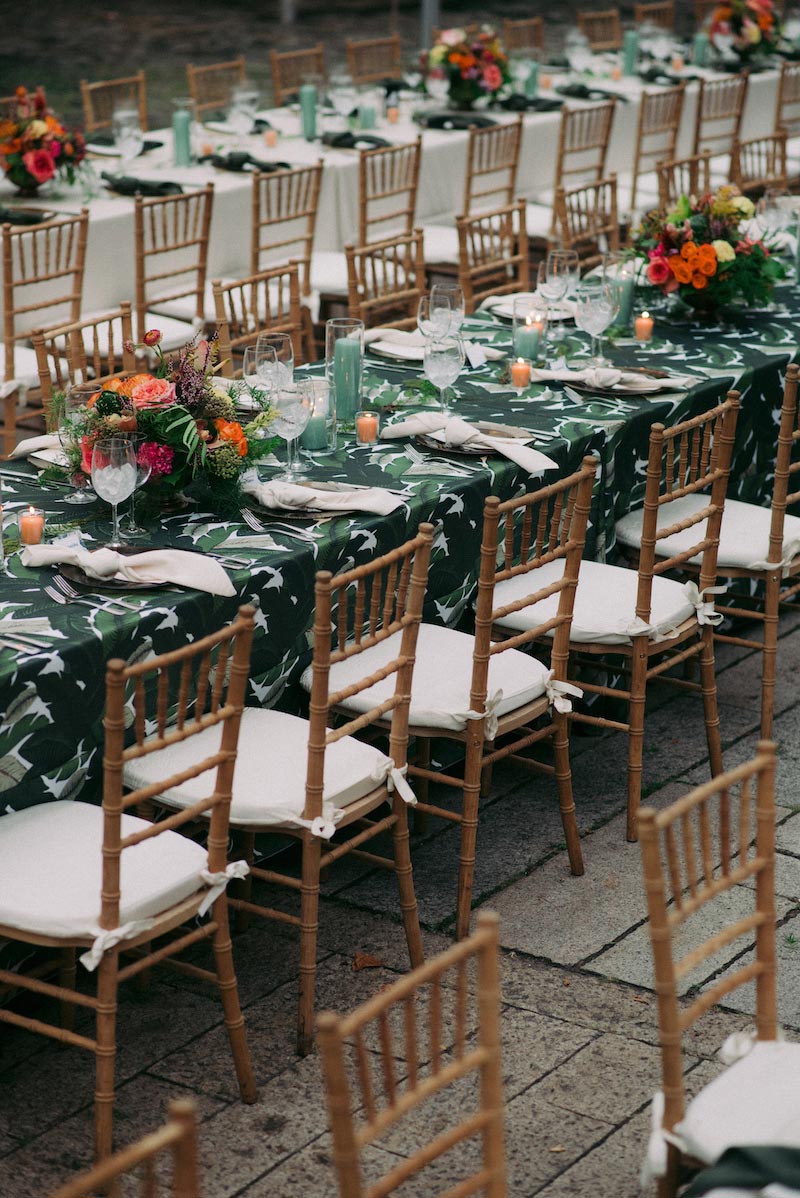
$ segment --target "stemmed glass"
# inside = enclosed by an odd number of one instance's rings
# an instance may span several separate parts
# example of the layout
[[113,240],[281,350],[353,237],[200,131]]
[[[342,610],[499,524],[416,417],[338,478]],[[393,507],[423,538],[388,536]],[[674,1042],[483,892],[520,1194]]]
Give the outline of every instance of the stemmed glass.
[[292,383],[294,372],[294,351],[290,335],[286,333],[270,332],[259,334],[256,344],[256,373],[265,389],[285,387]]
[[435,303],[432,295],[430,296],[421,296],[418,303],[417,320],[418,330],[427,338],[440,339],[446,336],[450,330],[451,314],[449,300],[445,297],[439,297],[439,302]]
[[792,206],[796,201],[796,197],[792,197],[788,190],[777,188],[767,188],[759,201],[757,209],[759,223],[764,230],[766,236],[779,234],[789,228],[793,219]]
[[443,415],[451,415],[453,409],[448,400],[448,391],[459,376],[465,361],[465,351],[462,339],[457,336],[438,339],[428,338],[424,347],[423,362],[424,372],[428,380],[440,390],[441,411]]
[[538,291],[548,304],[548,324],[552,331],[558,302],[566,296],[570,281],[570,272],[572,268],[571,251],[562,251],[557,250],[549,252],[546,262],[540,264],[538,275]]
[[358,90],[351,77],[346,74],[333,74],[330,78],[328,93],[330,100],[344,130],[348,129],[350,116],[357,107],[358,103]]
[[141,152],[144,144],[144,135],[140,125],[140,116],[137,108],[130,106],[121,106],[114,109],[112,116],[112,128],[114,140],[114,144],[120,155],[120,164],[121,168],[127,168]]
[[619,310],[619,288],[600,276],[585,278],[578,286],[575,299],[576,303],[575,319],[577,327],[591,335],[591,354],[592,362],[595,367],[607,364],[607,360],[602,357],[602,335],[613,322]]
[[459,334],[465,317],[465,303],[463,291],[460,285],[453,283],[437,283],[432,286],[430,296],[432,306],[437,310],[446,306],[449,310],[449,325],[447,331],[450,335],[455,336]]
[[[65,397],[58,433],[59,440],[64,448],[73,448],[80,443],[80,428],[88,399],[97,392],[97,386],[84,384],[71,387]],[[77,505],[94,502],[96,497],[86,483],[81,484],[77,481],[80,476],[75,475],[75,491],[64,497],[64,502]]]
[[278,476],[277,481],[293,482],[307,473],[307,466],[299,460],[297,443],[310,418],[315,399],[312,379],[301,379],[275,388],[272,397],[272,402],[277,411],[277,415],[271,424],[269,431],[287,441],[287,468],[283,475]]
[[112,538],[107,547],[116,549],[123,548],[119,527],[118,504],[132,495],[136,485],[137,471],[135,447],[131,439],[120,437],[97,440],[93,446],[91,472],[93,486],[98,496],[112,506]]
[[150,460],[141,458],[140,452],[145,440],[144,434],[139,433],[127,434],[126,439],[130,440],[134,447],[136,470],[136,480],[134,489],[131,495],[131,501],[127,525],[120,529],[119,535],[125,540],[130,540],[146,534],[148,530],[136,523],[135,505],[136,492],[148,482],[152,472],[152,464]]
[[259,100],[259,93],[256,87],[247,80],[234,87],[231,97],[231,102],[227,115],[227,123],[238,137],[243,137],[252,133],[255,114],[258,108]]

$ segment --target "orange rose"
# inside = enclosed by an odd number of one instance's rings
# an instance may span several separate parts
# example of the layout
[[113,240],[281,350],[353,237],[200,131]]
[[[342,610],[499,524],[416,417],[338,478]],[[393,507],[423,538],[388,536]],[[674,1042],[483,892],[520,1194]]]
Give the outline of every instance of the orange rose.
[[708,276],[698,271],[691,276],[692,287],[698,290],[705,289],[708,285]]
[[691,263],[695,261],[698,256],[699,250],[693,241],[688,241],[681,247],[680,254],[681,258]]
[[669,264],[673,274],[680,284],[685,284],[691,281],[693,272],[691,266],[678,255],[676,255],[669,260]]
[[245,457],[248,451],[248,444],[243,431],[241,424],[237,422],[228,422],[221,418],[214,421],[218,435],[221,440],[229,442],[235,446],[240,456]]
[[705,245],[700,248],[697,261],[693,264],[695,269],[707,277],[713,277],[717,271],[717,261],[716,254],[712,246]]

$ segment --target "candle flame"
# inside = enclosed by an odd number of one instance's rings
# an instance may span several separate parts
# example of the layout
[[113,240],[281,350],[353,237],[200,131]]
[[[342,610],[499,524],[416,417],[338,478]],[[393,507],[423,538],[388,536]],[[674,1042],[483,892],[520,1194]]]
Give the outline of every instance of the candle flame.
[[640,316],[644,319],[649,319],[650,315],[648,311],[643,311]]

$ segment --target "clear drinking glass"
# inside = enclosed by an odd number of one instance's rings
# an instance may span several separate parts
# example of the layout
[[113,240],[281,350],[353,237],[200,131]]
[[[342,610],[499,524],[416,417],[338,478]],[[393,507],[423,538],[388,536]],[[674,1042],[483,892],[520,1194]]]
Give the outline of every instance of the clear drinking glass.
[[433,296],[421,296],[418,303],[417,320],[418,330],[427,338],[440,339],[450,333],[451,315],[449,300],[445,297],[439,297],[439,304],[435,303]]
[[591,354],[593,366],[607,365],[607,361],[602,355],[602,335],[613,322],[619,310],[619,289],[601,276],[595,276],[584,279],[577,288],[575,300],[576,304],[575,319],[577,327],[591,335]]
[[361,396],[364,352],[364,322],[347,316],[327,319],[325,329],[325,348],[326,376],[333,395],[338,428],[348,431],[354,427],[355,413],[362,407]]
[[148,530],[141,526],[137,525],[135,507],[136,491],[146,484],[152,474],[152,465],[149,459],[140,459],[141,446],[145,443],[145,436],[140,433],[126,434],[126,439],[130,440],[134,447],[136,468],[136,478],[135,487],[131,495],[131,501],[127,524],[120,528],[120,536],[125,540],[130,540],[143,535],[147,535]]
[[[98,389],[95,384],[79,384],[70,388],[65,398],[58,431],[59,440],[65,449],[74,449],[79,442],[80,432],[86,413],[86,404],[91,395],[96,394]],[[80,483],[77,475],[74,481],[76,490],[63,498],[65,502],[76,505],[95,502],[96,496],[86,482]]]
[[243,137],[249,135],[253,132],[254,117],[259,105],[259,93],[254,84],[246,80],[234,87],[231,96],[231,103],[227,113],[227,123],[237,136]]
[[114,437],[96,441],[93,447],[91,472],[93,486],[98,496],[112,506],[112,538],[107,547],[117,549],[123,547],[119,528],[118,505],[132,495],[136,485],[137,469],[135,446],[129,438]]
[[463,290],[458,283],[437,283],[432,286],[430,296],[433,307],[437,309],[444,306],[444,300],[449,310],[449,324],[448,333],[453,336],[457,336],[460,332],[465,315],[465,302]]
[[259,333],[256,343],[256,373],[265,388],[285,386],[291,384],[294,374],[294,351],[291,338],[288,333],[274,332]]
[[429,70],[425,79],[425,84],[428,94],[438,103],[443,103],[447,98],[449,92],[450,82],[448,75],[443,68],[437,67]]
[[339,119],[340,128],[346,131],[349,127],[349,119],[358,106],[359,92],[350,75],[342,73],[335,73],[330,76],[328,90],[328,97]]
[[312,379],[299,379],[275,388],[272,397],[272,402],[277,411],[277,415],[270,425],[270,432],[287,441],[287,467],[285,473],[276,480],[293,482],[307,473],[307,466],[299,461],[297,441],[310,420],[315,399]]
[[463,341],[459,336],[440,339],[428,338],[424,347],[423,364],[424,372],[428,380],[440,390],[441,413],[445,415],[452,415],[452,407],[449,401],[448,392],[463,368],[465,360],[465,351]]
[[546,301],[548,324],[554,339],[556,339],[554,322],[560,319],[558,305],[566,296],[570,283],[570,273],[572,266],[570,251],[551,251],[548,255],[546,261],[539,264],[537,292]]
[[112,129],[114,140],[114,144],[120,155],[120,167],[127,168],[138,156],[142,150],[144,142],[144,135],[141,128],[138,108],[130,105],[116,107],[112,115]]

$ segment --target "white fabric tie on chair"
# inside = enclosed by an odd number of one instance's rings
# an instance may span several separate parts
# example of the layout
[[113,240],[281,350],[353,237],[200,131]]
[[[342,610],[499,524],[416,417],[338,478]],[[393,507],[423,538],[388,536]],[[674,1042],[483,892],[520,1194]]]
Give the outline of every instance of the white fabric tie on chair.
[[[742,1031],[731,1033],[726,1039],[718,1051],[719,1058],[727,1067],[746,1056],[751,1051],[758,1039],[756,1027],[752,1027]],[[785,1042],[786,1038],[782,1027],[777,1026],[775,1040],[779,1042]]]
[[198,910],[198,915],[203,916],[209,911],[213,904],[226,888],[229,882],[234,879],[241,879],[247,876],[250,871],[250,867],[246,861],[240,860],[228,864],[224,872],[217,872],[201,871],[200,877],[210,888]]
[[765,560],[752,562],[750,568],[758,570],[770,571],[780,567],[782,579],[788,577],[790,570],[791,563],[800,552],[800,538],[795,538],[784,546],[784,552],[782,557],[779,562],[769,562]]
[[705,599],[707,595],[724,594],[727,590],[727,586],[709,587],[700,592],[695,582],[689,581],[683,587],[689,601],[696,608],[698,624],[717,626],[724,620],[724,613],[716,612],[714,606],[714,601]]
[[92,933],[95,937],[91,949],[81,955],[80,961],[89,972],[94,971],[98,966],[105,952],[111,949],[124,940],[131,939],[153,927],[155,921],[152,918],[129,922],[112,929],[93,928]]
[[382,761],[378,761],[370,776],[378,783],[386,781],[390,792],[396,790],[401,797],[409,806],[417,806],[417,799],[406,778],[408,765],[398,768],[390,757]]
[[551,706],[555,707],[558,712],[564,714],[572,711],[572,704],[569,697],[582,698],[584,693],[582,689],[570,683],[556,679],[552,670],[545,680],[545,692]]
[[485,720],[484,737],[486,741],[494,741],[497,735],[499,721],[496,712],[503,698],[503,690],[499,689],[491,697],[487,697],[485,704],[485,709],[483,713],[470,710],[463,712],[453,712],[454,716],[458,719],[476,721]]

